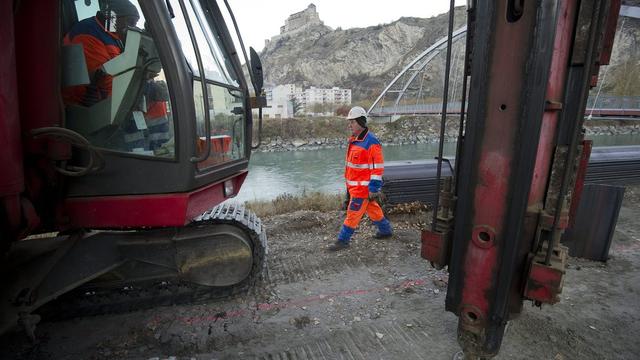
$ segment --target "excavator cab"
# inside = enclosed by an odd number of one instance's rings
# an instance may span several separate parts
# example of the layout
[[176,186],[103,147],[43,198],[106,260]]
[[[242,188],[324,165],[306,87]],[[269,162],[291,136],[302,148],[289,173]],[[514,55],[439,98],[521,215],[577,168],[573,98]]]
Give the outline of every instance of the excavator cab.
[[[101,169],[69,181],[67,207],[74,213],[75,225],[94,227],[131,227],[167,225],[152,219],[153,209],[140,208],[140,221],[121,224],[116,220],[107,222],[100,202],[89,198],[111,196],[105,212],[109,211],[119,195],[123,203],[129,203],[132,195],[185,194],[227,180],[226,193],[222,185],[213,196],[221,201],[236,194],[246,173],[250,152],[252,115],[249,103],[249,91],[220,7],[214,1],[196,1],[128,2],[136,8],[138,16],[126,16],[126,35],[120,40],[116,32],[109,32],[122,51],[96,68],[93,51],[81,48],[92,43],[82,39],[91,36],[82,32],[87,23],[97,22],[106,30],[114,30],[120,18],[110,6],[109,1],[70,1],[61,14],[76,21],[62,20],[63,24],[74,23],[64,35],[62,57],[62,91],[65,108],[65,127],[84,136],[102,154]],[[197,213],[207,209],[200,208],[172,221],[172,225],[184,224]],[[87,219],[87,204],[97,218]],[[78,167],[89,160],[80,157]]]
[[261,64],[254,51],[250,61],[244,56],[256,97],[251,97],[226,19],[232,20],[240,41],[235,20],[226,1],[202,0],[139,1],[135,0],[37,0],[26,2],[5,2],[0,4],[0,27],[4,39],[0,53],[0,73],[4,78],[0,98],[9,99],[0,111],[0,139],[7,140],[0,158],[7,168],[0,176],[0,243],[5,260],[0,267],[0,334],[20,323],[31,337],[38,313],[48,305],[57,314],[74,309],[74,304],[94,303],[94,309],[118,308],[124,289],[138,289],[133,301],[142,307],[192,298],[225,296],[253,285],[265,268],[266,238],[260,219],[241,205],[222,202],[236,195],[246,176],[252,145],[252,108],[263,105]]

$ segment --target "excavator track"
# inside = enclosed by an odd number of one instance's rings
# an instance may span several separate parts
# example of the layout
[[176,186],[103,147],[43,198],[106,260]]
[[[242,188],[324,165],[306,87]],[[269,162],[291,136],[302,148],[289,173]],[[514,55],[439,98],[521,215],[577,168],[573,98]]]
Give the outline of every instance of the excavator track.
[[253,261],[249,275],[243,280],[235,284],[227,286],[206,286],[193,283],[177,277],[166,279],[156,279],[104,285],[91,282],[69,292],[42,307],[36,312],[41,314],[45,320],[57,320],[110,313],[122,313],[160,306],[193,303],[200,303],[211,300],[229,297],[257,286],[266,274],[267,237],[261,221],[254,213],[246,209],[244,205],[232,203],[219,205],[197,217],[193,222],[183,228],[185,230],[196,228],[217,227],[221,225],[229,225],[241,229],[250,241]]

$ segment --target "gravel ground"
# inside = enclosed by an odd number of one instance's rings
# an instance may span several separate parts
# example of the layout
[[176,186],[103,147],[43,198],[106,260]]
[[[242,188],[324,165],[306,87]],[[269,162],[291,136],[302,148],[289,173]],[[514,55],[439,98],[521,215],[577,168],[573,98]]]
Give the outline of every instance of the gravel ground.
[[[372,238],[374,228],[365,220],[356,234],[351,250],[334,253],[325,252],[325,246],[332,242],[342,220],[342,212],[300,211],[265,219],[269,238],[268,274],[259,286],[249,292],[224,301],[158,308],[124,314],[113,314],[40,324],[37,330],[38,344],[30,347],[21,335],[11,334],[0,340],[0,358],[63,359],[136,359],[167,358],[226,359],[249,358],[272,359],[450,359],[459,349],[456,339],[457,317],[443,310],[448,273],[435,270],[419,257],[419,228],[426,220],[426,213],[390,215],[396,229],[393,239],[377,240]],[[540,309],[526,305],[522,314],[509,324],[498,359],[637,359],[640,352],[640,314],[637,309],[640,289],[640,187],[628,188],[607,264],[571,258],[560,303]]]

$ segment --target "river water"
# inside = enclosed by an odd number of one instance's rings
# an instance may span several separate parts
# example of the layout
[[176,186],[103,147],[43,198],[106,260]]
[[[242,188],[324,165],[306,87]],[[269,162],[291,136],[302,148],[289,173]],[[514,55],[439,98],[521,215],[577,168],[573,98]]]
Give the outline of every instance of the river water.
[[[240,201],[269,200],[285,193],[297,195],[307,192],[341,193],[345,188],[343,177],[345,149],[320,149],[313,151],[294,151],[288,152],[254,153],[251,158],[249,169],[249,174],[240,192],[235,200]],[[412,144],[410,145],[384,146],[384,153],[385,161],[415,160],[424,159],[434,159],[438,152],[438,144]],[[616,136],[603,136],[591,137],[595,146],[640,145],[640,135],[620,135]],[[444,156],[451,156],[455,155],[455,143],[444,143]]]

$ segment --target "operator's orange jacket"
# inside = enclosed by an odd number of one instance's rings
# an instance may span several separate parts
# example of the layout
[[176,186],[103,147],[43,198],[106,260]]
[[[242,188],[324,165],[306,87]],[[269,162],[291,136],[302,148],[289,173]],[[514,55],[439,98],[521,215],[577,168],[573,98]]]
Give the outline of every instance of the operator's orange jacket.
[[98,102],[111,96],[112,80],[112,76],[104,74],[101,76],[96,75],[99,71],[103,64],[121,54],[122,50],[122,44],[117,34],[108,32],[100,22],[97,17],[91,17],[83,20],[73,26],[63,41],[65,45],[78,44],[82,45],[88,72],[90,76],[91,84],[70,87],[63,89],[63,97],[66,104],[76,104],[90,106]]
[[349,140],[349,144],[346,155],[345,178],[348,192],[352,198],[367,198],[370,192],[379,192],[382,186],[382,177],[384,169],[384,163],[382,147],[378,139],[366,129],[356,137],[352,136]]

